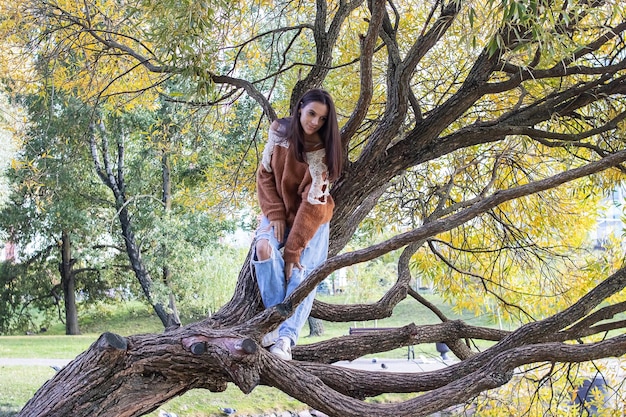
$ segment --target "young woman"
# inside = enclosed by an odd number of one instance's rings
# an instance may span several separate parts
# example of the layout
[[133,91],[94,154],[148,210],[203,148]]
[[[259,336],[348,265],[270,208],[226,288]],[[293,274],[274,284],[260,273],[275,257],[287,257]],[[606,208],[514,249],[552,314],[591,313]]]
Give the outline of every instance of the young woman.
[[[328,250],[329,224],[335,204],[329,193],[329,184],[340,175],[342,166],[342,148],[335,107],[331,97],[325,90],[313,89],[305,93],[293,108],[290,117],[274,121],[270,127],[268,139],[257,174],[257,194],[262,213],[260,225],[256,232],[255,243],[255,255],[252,261],[264,304],[268,308],[282,302],[304,279],[312,270],[326,260]],[[278,327],[278,338],[265,344],[273,344],[269,351],[284,359],[291,360],[291,347],[296,344],[300,331],[309,315],[315,295],[314,290],[296,309],[293,315]]]

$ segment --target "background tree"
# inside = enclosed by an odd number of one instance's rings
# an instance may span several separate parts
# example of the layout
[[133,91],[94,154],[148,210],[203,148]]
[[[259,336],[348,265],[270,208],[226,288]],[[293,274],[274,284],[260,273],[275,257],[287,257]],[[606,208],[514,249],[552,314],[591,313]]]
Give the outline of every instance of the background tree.
[[[203,134],[192,131],[192,139],[186,138],[189,122],[184,120],[185,115],[177,115],[174,106],[165,106],[156,110],[136,109],[131,112],[101,111],[100,123],[94,123],[90,129],[88,141],[95,170],[102,183],[108,187],[113,197],[113,204],[120,227],[121,238],[132,269],[144,295],[166,328],[180,326],[180,320],[175,301],[175,286],[183,286],[184,277],[188,277],[177,258],[181,258],[181,250],[184,257],[193,258],[193,246],[201,248],[214,241],[219,233],[229,229],[229,220],[219,216],[189,215],[193,207],[187,207],[185,194],[193,193],[194,188],[184,188],[184,182],[191,183],[185,166],[189,163],[188,156],[183,154],[182,144]],[[181,194],[180,203],[175,208],[172,200],[174,194]],[[178,277],[174,280],[172,270],[176,265]],[[184,118],[180,123],[174,124],[172,118]],[[191,159],[197,158],[193,153]]]
[[[120,415],[141,415],[193,387],[221,391],[231,381],[245,392],[267,383],[331,415],[424,416],[509,382],[514,369],[527,364],[548,364],[560,362],[568,364],[621,355],[626,351],[626,337],[608,332],[624,326],[615,315],[624,311],[622,292],[626,282],[622,258],[606,258],[602,275],[598,275],[597,260],[584,255],[585,219],[577,220],[593,207],[594,195],[614,187],[623,177],[625,108],[624,7],[620,2],[534,1],[437,1],[428,3],[371,1],[329,2],[319,0],[312,4],[288,2],[218,5],[205,0],[184,5],[149,1],[126,8],[113,3],[17,2],[5,6],[4,37],[11,46],[35,48],[41,58],[55,62],[69,52],[78,57],[71,80],[56,72],[59,84],[84,92],[85,98],[124,106],[133,95],[145,100],[168,79],[186,87],[170,97],[217,108],[206,120],[217,131],[226,129],[244,95],[257,102],[260,111],[248,149],[255,149],[267,125],[308,88],[323,85],[337,98],[347,159],[344,173],[331,191],[338,205],[331,226],[331,258],[282,304],[264,311],[250,269],[244,264],[232,299],[212,317],[159,335],[123,337],[105,333],[92,347],[47,383],[24,408],[21,415]],[[397,280],[390,290],[376,303],[343,306],[316,303],[313,314],[328,321],[351,321],[386,317],[407,295],[424,302],[410,285],[413,272],[429,271],[436,287],[465,306],[480,293],[492,301],[474,309],[496,307],[520,324],[513,332],[479,328],[442,318],[442,324],[420,327],[410,325],[385,334],[346,336],[294,349],[294,362],[282,362],[257,346],[262,335],[276,326],[330,272],[352,264],[369,261],[398,249]],[[432,375],[378,374],[335,368],[329,363],[404,346],[444,341],[463,362]],[[393,236],[381,242],[342,253],[360,226],[375,222],[378,213],[398,215],[395,224],[385,217]],[[370,404],[361,399],[383,392],[419,392],[424,394],[398,404]],[[469,349],[463,339],[498,341],[483,353]],[[250,178],[256,163],[240,164],[235,171],[239,180]],[[82,380],[81,391],[72,390],[77,379]],[[80,370],[92,367],[88,379]]]
[[[44,98],[35,96],[23,97],[20,102],[32,121],[27,127],[23,139],[24,147],[15,159],[10,175],[13,191],[0,215],[0,223],[8,239],[22,248],[22,264],[11,269],[11,273],[3,276],[5,323],[1,331],[38,331],[41,326],[46,327],[56,309],[63,318],[67,334],[79,334],[76,294],[79,290],[87,300],[101,297],[104,291],[115,285],[103,269],[102,256],[93,246],[94,241],[106,242],[106,233],[102,233],[106,220],[106,208],[99,206],[100,191],[94,180],[82,175],[89,156],[76,140],[88,124],[91,117],[77,99],[59,94],[51,107]],[[46,312],[44,322],[37,325],[31,307],[36,305]]]
[[[190,216],[182,206],[174,220],[168,219],[166,204],[160,201],[166,190],[164,172],[159,151],[166,143],[163,138],[163,122],[158,113],[139,108],[129,114],[104,118],[100,126],[114,122],[119,129],[135,130],[139,132],[127,139],[124,162],[130,167],[130,180],[123,176],[121,184],[131,196],[116,211],[94,170],[94,159],[88,152],[88,127],[97,113],[89,105],[59,92],[45,91],[40,95],[28,95],[21,99],[32,121],[24,138],[25,150],[16,160],[13,178],[16,190],[9,205],[2,212],[2,227],[23,249],[24,265],[8,269],[3,279],[5,308],[3,332],[35,331],[48,325],[56,309],[62,311],[68,334],[79,334],[76,297],[78,293],[85,304],[110,298],[121,291],[125,294],[136,294],[142,290],[128,281],[129,262],[121,257],[127,253],[116,226],[116,212],[138,231],[141,241],[132,240],[134,253],[148,259],[148,264],[135,262],[146,275],[167,268],[176,271],[179,277],[171,277],[148,288],[147,299],[152,300],[163,318],[164,326],[179,322],[173,301],[172,282],[180,292],[187,304],[192,292],[184,289],[194,285],[191,271],[181,272],[187,262],[177,259],[197,253],[215,240],[218,232],[226,226],[209,216]],[[42,323],[36,323],[35,306],[47,313]],[[173,135],[164,138],[171,141],[175,158],[178,154]],[[115,172],[125,174],[126,165],[121,165]],[[164,248],[169,248],[173,253],[164,253]]]

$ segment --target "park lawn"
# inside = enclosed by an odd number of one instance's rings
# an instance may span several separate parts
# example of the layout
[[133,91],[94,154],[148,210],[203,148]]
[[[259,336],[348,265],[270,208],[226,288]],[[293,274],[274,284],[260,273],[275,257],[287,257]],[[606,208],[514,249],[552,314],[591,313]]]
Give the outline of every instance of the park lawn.
[[[44,334],[24,336],[0,336],[0,358],[25,358],[72,359],[85,350],[106,330],[126,336],[141,333],[154,333],[162,331],[162,326],[150,309],[139,303],[128,303],[117,307],[99,306],[92,314],[81,319],[81,329],[85,334],[77,336],[66,336],[61,325],[53,326]],[[286,410],[304,410],[308,406],[275,389],[261,386],[248,395],[244,394],[231,383],[225,392],[213,393],[203,390],[193,390],[167,403],[149,416],[158,416],[159,409],[190,417],[221,416],[220,407],[231,407],[237,409],[239,414],[250,414]],[[54,369],[44,366],[0,366],[0,417],[14,416],[43,383],[54,375]],[[324,323],[325,335],[320,337],[301,337],[300,343],[305,344],[348,334],[349,327],[393,327],[405,325],[413,322],[419,325],[438,323],[438,318],[414,301],[406,299],[397,306],[392,317],[375,321],[347,323]],[[415,356],[433,357],[438,355],[433,345],[415,346]],[[459,318],[435,295],[427,297],[452,318]],[[459,317],[474,325],[494,326],[488,320],[471,316]],[[407,348],[402,348],[376,356],[401,358],[407,356]],[[397,396],[387,394],[373,401],[393,401]],[[328,302],[342,302],[339,297],[319,297]],[[304,327],[302,335],[306,335],[308,329]]]

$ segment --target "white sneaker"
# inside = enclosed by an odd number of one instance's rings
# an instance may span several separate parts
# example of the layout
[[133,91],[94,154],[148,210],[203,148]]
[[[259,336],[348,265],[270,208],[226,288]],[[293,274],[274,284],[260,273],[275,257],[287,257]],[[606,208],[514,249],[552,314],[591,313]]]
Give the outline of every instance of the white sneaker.
[[271,332],[265,335],[262,340],[261,343],[262,347],[266,348],[274,344],[279,337],[279,332],[278,327]]
[[276,343],[271,347],[270,352],[284,360],[292,360],[291,347],[291,340],[287,337],[279,337],[276,341]]

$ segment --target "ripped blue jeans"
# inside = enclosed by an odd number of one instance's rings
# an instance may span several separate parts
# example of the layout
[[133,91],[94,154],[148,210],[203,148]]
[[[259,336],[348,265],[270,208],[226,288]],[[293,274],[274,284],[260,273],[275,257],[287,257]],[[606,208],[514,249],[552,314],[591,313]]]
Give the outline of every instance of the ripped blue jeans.
[[[257,260],[255,243],[255,254],[251,261],[254,266],[258,285],[264,305],[268,308],[283,302],[286,296],[292,293],[295,289],[309,274],[313,270],[327,259],[329,240],[329,223],[321,225],[314,236],[302,252],[300,259],[303,270],[294,267],[290,280],[286,283],[284,273],[284,267],[285,263],[280,250],[284,246],[274,237],[274,230],[270,227],[268,218],[262,216],[261,223],[256,232],[255,242],[261,239],[267,239],[272,249],[270,258],[262,261]],[[278,332],[280,337],[289,337],[292,345],[296,344],[301,330],[307,320],[310,313],[315,296],[316,290],[313,290],[298,306],[290,317],[280,325]],[[287,231],[284,241],[286,241],[289,231]]]

